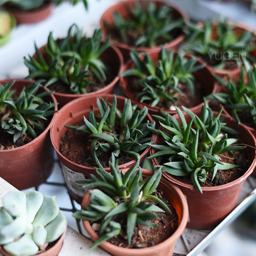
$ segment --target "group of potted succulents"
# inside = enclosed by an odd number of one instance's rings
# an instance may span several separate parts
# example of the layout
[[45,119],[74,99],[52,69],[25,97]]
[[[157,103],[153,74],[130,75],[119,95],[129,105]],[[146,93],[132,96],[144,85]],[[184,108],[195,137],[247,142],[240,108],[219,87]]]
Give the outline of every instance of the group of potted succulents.
[[[30,72],[26,80],[10,80],[0,81],[0,175],[19,189],[40,185],[50,175],[53,163],[53,145],[59,157],[69,193],[73,199],[82,204],[82,209],[73,214],[75,218],[83,219],[83,224],[95,243],[92,248],[98,245],[113,255],[172,255],[175,243],[186,227],[201,229],[211,229],[233,210],[244,182],[256,167],[255,151],[256,143],[254,125],[256,118],[255,100],[256,94],[256,67],[252,68],[255,33],[230,22],[225,21],[191,24],[183,11],[159,1],[125,1],[113,6],[104,13],[101,20],[102,29],[97,30],[89,38],[75,25],[71,26],[65,38],[54,40],[51,32],[46,45],[40,48],[35,45],[35,54],[23,59]],[[0,243],[3,250],[14,255],[22,240],[26,239],[35,251],[23,255],[30,255],[45,249],[45,244],[54,240],[64,232],[65,219],[57,214],[50,221],[41,223],[37,218],[49,218],[42,216],[44,201],[37,193],[24,195],[17,192],[3,199],[4,206],[0,211]],[[208,57],[222,55],[227,50],[230,61],[235,61],[235,73],[229,73],[228,78],[213,76],[227,74],[225,61],[218,59],[218,72],[214,69],[216,65]],[[24,223],[14,235],[6,232],[7,226],[22,220],[27,212],[31,229],[24,229]],[[149,153],[154,165],[155,172],[139,168]],[[120,86],[127,98],[111,94],[115,86]],[[62,231],[51,240],[47,238],[52,233],[51,226]],[[14,200],[21,211],[9,209],[9,201]],[[241,49],[249,54],[232,59]],[[215,112],[210,108],[212,99],[217,99],[219,103],[214,105]],[[31,203],[37,201],[37,209],[32,209]],[[102,40],[102,35],[111,35],[110,39]],[[13,240],[18,245],[11,249]],[[61,108],[57,114],[57,102]],[[158,226],[157,232],[150,232]],[[128,60],[124,66],[123,59]],[[244,69],[238,65],[246,65]]]

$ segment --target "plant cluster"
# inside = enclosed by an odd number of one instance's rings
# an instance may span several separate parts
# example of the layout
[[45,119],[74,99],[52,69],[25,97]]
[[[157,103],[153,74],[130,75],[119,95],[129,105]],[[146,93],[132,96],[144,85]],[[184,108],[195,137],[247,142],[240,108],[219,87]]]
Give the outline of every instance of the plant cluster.
[[149,127],[153,128],[156,123],[145,122],[147,116],[148,110],[145,106],[142,110],[136,110],[136,106],[132,106],[131,101],[126,99],[124,105],[122,113],[117,107],[117,98],[114,96],[112,104],[107,104],[107,99],[97,98],[97,104],[100,116],[96,116],[93,108],[89,114],[88,119],[84,117],[85,124],[79,127],[77,126],[66,126],[67,128],[84,132],[88,134],[90,138],[93,138],[90,148],[91,158],[95,161],[97,165],[103,168],[98,158],[102,153],[107,152],[114,154],[117,158],[121,154],[128,155],[134,157],[138,160],[140,157],[139,152],[143,150],[155,142],[151,142],[151,133],[148,128]]
[[174,104],[178,101],[177,93],[182,93],[179,88],[179,83],[185,83],[188,87],[191,95],[193,98],[195,93],[194,82],[195,78],[193,73],[203,68],[204,64],[196,65],[198,58],[192,57],[189,59],[185,57],[183,52],[178,52],[174,58],[174,52],[163,47],[159,54],[159,59],[157,65],[154,62],[145,52],[140,55],[136,51],[131,51],[130,56],[134,63],[134,68],[126,71],[120,75],[121,77],[130,76],[138,77],[139,79],[136,83],[142,87],[142,92],[137,95],[137,97],[141,102],[145,102],[151,106],[154,107],[158,105],[161,100],[167,109],[170,109],[170,102]]
[[188,42],[182,46],[185,51],[190,52],[202,57],[214,68],[223,69],[225,66],[225,61],[230,60],[236,62],[238,66],[242,66],[241,56],[245,56],[254,49],[255,46],[253,46],[255,39],[253,32],[247,31],[242,32],[234,29],[236,25],[230,23],[225,19],[221,19],[217,21],[218,22],[210,20],[199,25],[192,23],[187,23],[184,32],[187,35],[185,40]]
[[211,99],[215,98],[220,101],[226,109],[230,112],[231,116],[235,118],[238,123],[241,122],[240,118],[242,114],[246,112],[250,112],[254,122],[256,125],[256,103],[255,105],[256,97],[256,66],[254,65],[253,69],[251,69],[247,72],[243,69],[240,73],[240,77],[238,81],[234,81],[228,77],[228,82],[218,77],[216,77],[220,83],[227,91],[210,95],[206,98]]
[[41,53],[35,44],[35,48],[37,59],[35,59],[29,55],[28,58],[24,57],[24,62],[31,74],[26,78],[41,79],[46,79],[45,86],[46,87],[55,83],[60,82],[69,87],[70,91],[75,94],[80,94],[87,93],[86,87],[96,85],[92,78],[94,75],[95,80],[99,82],[106,81],[106,68],[104,63],[99,58],[101,55],[111,44],[108,40],[103,43],[101,42],[102,36],[102,29],[95,30],[92,37],[90,38],[83,34],[82,29],[81,31],[75,23],[69,29],[66,38],[62,39],[54,40],[51,31],[48,37],[48,43],[44,48],[45,54]]
[[224,122],[226,116],[222,117],[221,116],[222,109],[215,117],[214,114],[206,102],[201,108],[201,118],[200,118],[188,109],[183,106],[183,110],[190,116],[191,120],[187,122],[183,113],[180,109],[176,107],[180,119],[180,123],[172,116],[161,111],[164,117],[158,116],[154,116],[160,121],[160,125],[165,129],[159,130],[149,128],[151,131],[156,133],[164,139],[165,145],[151,145],[159,151],[149,157],[151,159],[157,157],[159,163],[163,163],[163,170],[172,175],[181,177],[184,176],[190,176],[192,182],[195,188],[199,190],[202,193],[200,182],[205,182],[209,171],[213,170],[212,180],[214,179],[218,170],[228,170],[237,166],[229,163],[222,162],[219,156],[221,154],[235,150],[241,150],[246,147],[242,146],[232,145],[239,140],[232,138],[228,138],[228,135],[222,132],[227,132],[231,134],[237,134],[236,131],[226,126]]
[[29,133],[32,137],[36,139],[38,131],[41,132],[45,130],[45,128],[42,121],[47,120],[47,117],[51,116],[55,113],[54,108],[56,104],[52,102],[48,103],[43,100],[43,98],[52,94],[54,92],[45,92],[38,94],[37,93],[40,86],[39,82],[32,83],[28,86],[23,88],[18,95],[15,94],[15,90],[10,90],[16,80],[10,82],[5,85],[0,84],[0,115],[1,121],[0,132],[5,132],[13,136],[13,141],[14,143],[26,133]]
[[[33,10],[34,9],[39,8],[44,5],[43,4],[47,2],[51,2],[51,0],[13,0],[0,0],[0,6],[4,4],[8,4],[8,6],[16,8],[20,10],[27,11]],[[88,5],[87,0],[82,0],[82,1],[85,7],[85,9],[88,9]],[[72,0],[73,5],[74,5],[81,1],[81,0]],[[56,4],[58,5],[59,4],[63,2],[65,0],[58,0]]]
[[[181,30],[184,23],[183,17],[175,21],[173,14],[173,9],[166,5],[162,5],[157,7],[155,2],[151,1],[150,2],[145,1],[141,2],[135,2],[133,8],[127,6],[129,13],[129,17],[122,17],[119,13],[115,12],[113,14],[113,25],[105,22],[106,26],[112,29],[118,33],[123,43],[129,44],[132,43],[136,47],[140,46],[153,47],[159,44],[162,40],[167,41],[172,41],[175,37],[177,33],[177,30]],[[136,34],[136,39],[128,43],[128,36],[131,34]]]
[[[160,215],[154,212],[171,212],[167,205],[157,197],[152,194],[158,186],[162,175],[161,169],[156,170],[153,175],[143,180],[142,175],[143,172],[140,168],[138,169],[139,162],[137,161],[136,165],[132,167],[125,173],[118,168],[118,163],[112,154],[112,160],[110,163],[111,173],[109,173],[102,168],[96,169],[98,177],[91,175],[91,179],[89,179],[78,181],[78,183],[85,184],[84,188],[91,188],[100,187],[101,190],[98,189],[90,190],[90,205],[73,214],[74,217],[94,222],[100,222],[99,235],[100,238],[95,242],[91,248],[92,249],[99,245],[100,243],[120,234],[121,230],[121,224],[115,219],[121,215],[122,219],[126,219],[126,231],[128,242],[130,245],[134,229],[136,224],[152,227],[157,227],[155,223],[149,222],[149,220],[155,219]],[[150,202],[147,202],[148,199],[154,200],[160,207]]]
[[9,191],[3,198],[2,202],[3,206],[0,210],[0,244],[3,245],[3,249],[14,256],[25,255],[33,255],[46,250],[48,244],[58,239],[65,230],[67,226],[67,221],[63,212],[59,211],[59,208],[54,197],[47,197],[36,191],[30,191],[25,194],[25,193],[18,191]]

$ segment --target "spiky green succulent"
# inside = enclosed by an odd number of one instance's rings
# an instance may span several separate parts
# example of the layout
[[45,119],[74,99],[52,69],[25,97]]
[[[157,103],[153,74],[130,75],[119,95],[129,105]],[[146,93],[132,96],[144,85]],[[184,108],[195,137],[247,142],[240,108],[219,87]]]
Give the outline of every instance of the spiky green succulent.
[[[143,179],[142,175],[143,173],[142,169],[138,169],[139,161],[125,173],[118,168],[118,163],[112,154],[112,160],[110,164],[111,172],[110,174],[102,168],[97,169],[98,177],[91,175],[91,179],[83,180],[79,181],[80,184],[86,184],[84,188],[100,188],[101,190],[98,189],[90,190],[90,205],[75,213],[72,215],[76,218],[87,220],[94,222],[100,222],[99,235],[100,238],[95,242],[91,248],[92,249],[99,245],[100,243],[120,234],[122,225],[115,220],[118,215],[123,216],[123,220],[127,218],[126,223],[126,231],[128,242],[130,245],[136,223],[139,224],[151,227],[157,227],[157,225],[148,221],[156,218],[160,215],[155,212],[171,212],[167,205],[157,197],[152,194],[158,186],[161,179],[162,173],[161,169],[156,170],[153,175],[147,178]],[[160,207],[150,202],[145,201],[148,199],[154,200]]]
[[132,42],[134,46],[138,47],[139,46],[154,47],[154,46],[162,44],[162,39],[166,42],[174,40],[177,36],[177,32],[181,29],[184,23],[183,18],[175,19],[173,13],[173,8],[163,4],[159,7],[157,7],[154,1],[144,1],[140,2],[135,2],[134,8],[127,7],[129,12],[129,17],[123,17],[117,12],[113,12],[113,24],[109,24],[105,21],[105,25],[115,31],[121,36],[122,42],[127,44],[133,40],[128,40],[127,37],[128,34],[135,30],[138,37]]
[[242,66],[241,56],[249,57],[247,53],[251,52],[254,47],[255,37],[251,31],[247,31],[241,32],[234,29],[237,25],[229,23],[226,19],[221,18],[217,21],[210,20],[205,22],[200,25],[193,23],[187,23],[184,31],[187,36],[186,37],[185,43],[182,47],[185,51],[190,52],[198,56],[204,57],[204,60],[208,62],[213,68],[224,69],[226,61],[235,61],[238,66]]
[[201,117],[199,117],[183,106],[183,110],[190,116],[191,120],[188,122],[180,109],[176,107],[180,119],[180,123],[172,116],[163,112],[164,117],[156,116],[156,118],[160,121],[160,125],[165,129],[162,130],[150,129],[163,138],[164,143],[160,145],[151,145],[159,151],[149,157],[151,159],[156,157],[159,163],[163,165],[163,170],[172,175],[180,177],[185,176],[190,176],[192,182],[195,188],[199,190],[202,193],[200,182],[205,182],[209,171],[213,170],[212,180],[214,179],[218,170],[228,170],[238,166],[223,162],[219,155],[228,152],[235,150],[241,150],[246,147],[234,145],[239,139],[229,138],[226,132],[233,134],[239,133],[225,125],[224,121],[226,118],[221,116],[222,109],[215,117],[214,114],[206,102],[201,108]]
[[[134,63],[134,68],[126,71],[121,74],[120,77],[131,76],[135,76],[139,79],[136,83],[142,87],[142,92],[137,95],[137,98],[142,102],[144,102],[154,107],[158,105],[160,101],[163,101],[164,106],[168,109],[170,109],[170,103],[175,104],[178,99],[177,93],[182,94],[179,88],[179,83],[184,83],[188,86],[191,96],[194,97],[195,91],[194,84],[195,78],[193,73],[203,68],[204,64],[196,65],[198,59],[193,57],[189,59],[185,56],[183,52],[178,52],[174,58],[174,52],[163,47],[159,54],[159,59],[157,65],[145,52],[138,54],[136,51],[131,51],[130,56]],[[139,55],[142,54],[143,58]]]
[[117,109],[117,100],[115,95],[111,104],[107,104],[107,99],[97,98],[97,104],[100,114],[99,118],[94,112],[94,108],[90,111],[88,118],[84,117],[85,124],[81,126],[66,126],[67,128],[84,132],[88,134],[93,140],[90,146],[91,158],[95,161],[98,166],[101,166],[98,156],[105,152],[113,153],[117,157],[122,154],[131,156],[139,159],[140,157],[139,152],[143,150],[152,144],[151,139],[152,141],[151,133],[148,129],[148,127],[154,127],[156,123],[150,123],[147,118],[148,109],[145,107],[139,110],[136,110],[136,106],[132,106],[131,101],[126,99],[122,110]]
[[[46,87],[55,83],[60,82],[64,83],[64,86],[68,86],[71,92],[75,94],[82,94],[87,92],[86,88],[89,86],[94,86],[98,82],[106,81],[106,69],[105,65],[100,58],[102,54],[111,44],[108,40],[103,43],[101,42],[102,36],[102,29],[95,30],[92,37],[86,37],[75,23],[69,29],[66,38],[55,40],[53,38],[52,32],[49,33],[47,45],[44,48],[45,54],[41,53],[35,44],[35,48],[37,60],[29,55],[28,58],[24,57],[24,62],[30,72],[29,76],[26,78],[41,79],[41,78],[46,79],[45,86]],[[94,83],[91,78],[92,75],[96,78]]]
[[11,91],[11,88],[15,82],[15,80],[10,82],[5,85],[0,85],[0,114],[1,122],[0,131],[5,132],[13,136],[13,141],[14,143],[26,133],[29,133],[33,138],[37,138],[38,134],[45,130],[45,128],[41,122],[46,120],[55,113],[54,109],[55,103],[49,102],[49,103],[44,101],[43,98],[51,95],[54,92],[45,92],[38,94],[37,93],[40,86],[39,82],[32,83],[22,89],[19,94],[14,97],[15,90]]
[[244,113],[249,111],[255,123],[256,123],[256,114],[254,108],[255,108],[256,94],[256,68],[255,64],[252,70],[251,67],[247,73],[243,68],[240,74],[240,78],[236,81],[234,81],[228,77],[228,82],[218,77],[216,77],[220,84],[223,85],[227,92],[223,92],[210,95],[206,98],[211,99],[214,98],[221,102],[226,109],[230,112],[231,116],[235,118],[238,123],[242,122],[241,121],[239,116]]
[[[43,4],[47,2],[51,2],[51,0],[0,0],[0,6],[4,4],[8,4],[8,6],[17,8],[18,9],[25,11],[29,11],[40,7],[44,5]],[[86,10],[87,8],[88,10],[88,5],[87,0],[82,0],[84,4]],[[72,0],[73,5],[74,5],[81,1],[81,0]],[[56,4],[58,5],[59,4],[63,2],[65,0],[58,0]]]
[[24,256],[34,255],[46,249],[48,244],[58,239],[65,230],[67,226],[67,221],[64,214],[59,209],[55,197],[47,197],[36,191],[30,191],[25,194],[25,193],[18,191],[10,191],[4,196],[2,201],[3,207],[0,208],[0,243],[3,247],[3,249],[12,255],[17,256],[23,255]]

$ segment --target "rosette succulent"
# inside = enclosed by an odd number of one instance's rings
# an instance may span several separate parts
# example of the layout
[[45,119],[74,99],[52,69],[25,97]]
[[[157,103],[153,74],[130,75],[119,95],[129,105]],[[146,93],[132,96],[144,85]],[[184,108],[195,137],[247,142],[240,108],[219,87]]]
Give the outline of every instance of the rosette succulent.
[[36,191],[30,191],[25,194],[25,193],[18,191],[9,191],[4,197],[2,201],[3,206],[0,210],[0,243],[5,251],[15,256],[27,256],[36,254],[47,250],[48,244],[57,240],[66,229],[67,225],[67,222],[63,212],[59,211],[59,208],[54,197],[47,197]]

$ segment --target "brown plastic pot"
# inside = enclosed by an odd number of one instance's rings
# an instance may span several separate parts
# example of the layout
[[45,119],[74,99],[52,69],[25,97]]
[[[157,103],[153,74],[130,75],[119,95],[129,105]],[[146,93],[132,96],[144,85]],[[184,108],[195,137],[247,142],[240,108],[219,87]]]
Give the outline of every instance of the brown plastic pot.
[[[114,68],[115,72],[115,76],[113,80],[107,85],[103,88],[97,91],[88,93],[86,94],[67,94],[56,92],[54,94],[59,104],[59,108],[63,107],[66,104],[75,99],[81,98],[85,98],[90,97],[96,95],[105,94],[109,94],[113,91],[115,86],[118,82],[120,73],[122,72],[124,63],[123,62],[123,57],[119,49],[116,47],[112,45],[102,53],[101,57],[104,59],[107,59],[111,66]],[[45,52],[44,47],[47,45],[43,45],[39,50],[43,56],[48,56]],[[36,55],[36,53],[34,53],[33,58],[38,61],[38,59]]]
[[[256,140],[252,134],[244,125],[240,125],[235,122],[233,118],[228,118],[224,119],[227,126],[239,131],[238,137],[241,142],[247,144],[246,152],[249,165],[248,170],[239,178],[229,183],[222,185],[211,187],[202,187],[202,195],[193,185],[182,182],[176,179],[172,176],[166,173],[163,174],[167,179],[179,187],[187,198],[189,210],[189,220],[187,226],[188,228],[201,229],[212,229],[224,219],[235,207],[242,188],[245,181],[255,168],[256,164],[255,152]],[[159,164],[156,158],[154,158],[153,163],[155,166]],[[157,151],[154,149],[150,149],[150,155],[152,155]],[[188,122],[192,119],[185,113],[185,117]],[[200,114],[200,110],[194,113],[199,116]],[[180,122],[178,115],[173,116]],[[155,144],[161,144],[160,139]],[[216,111],[213,115],[217,115]]]
[[[89,167],[77,164],[73,162],[67,158],[61,153],[59,148],[62,136],[66,133],[67,129],[64,125],[73,125],[79,121],[83,120],[83,116],[89,117],[88,116],[93,106],[95,109],[95,113],[99,112],[96,100],[98,96],[92,96],[90,97],[77,99],[71,102],[66,105],[60,110],[52,128],[50,133],[52,144],[57,152],[57,153],[62,164],[62,168],[67,185],[68,190],[72,198],[80,204],[86,190],[83,189],[81,185],[76,184],[75,181],[80,179],[89,178],[91,174],[97,175],[94,167]],[[117,105],[118,109],[122,109],[124,105],[125,98],[120,96],[116,96],[117,100]],[[120,165],[119,168],[129,168],[134,165],[136,161],[134,160],[124,164]],[[112,102],[114,95],[107,94],[103,94],[99,97],[108,98],[107,102]],[[149,146],[141,155],[141,162],[143,160],[151,148]],[[152,118],[148,113],[147,117],[152,124],[153,120]],[[153,136],[152,141],[156,141],[156,136]],[[110,168],[105,168],[105,170],[110,171]]]
[[[35,254],[37,255],[44,256],[58,256],[59,253],[62,247],[66,231],[65,231],[57,241],[52,247],[46,250],[46,251],[39,254]],[[0,244],[0,253],[1,251],[4,255],[5,256],[12,256],[14,255],[10,254],[4,250],[2,246]]]
[[[218,88],[218,85],[208,66],[205,66],[204,68],[193,73],[198,80],[203,84],[202,88],[204,96],[208,96],[207,95],[216,93]],[[141,102],[127,89],[129,86],[127,77],[121,77],[120,80],[120,86],[122,89],[124,93],[134,104],[138,104],[141,108],[142,107],[146,106],[148,108],[151,115],[159,115],[161,110],[165,111],[166,113],[173,114],[177,114],[176,110],[173,110],[156,107],[152,107],[149,105],[143,102]],[[135,68],[134,67],[134,61],[130,60],[125,64],[123,72],[124,71]],[[152,59],[156,63],[159,59],[159,53],[155,52],[156,53],[150,53],[148,54]],[[201,109],[203,102],[202,103],[198,105],[191,108],[189,109],[192,111],[196,111],[197,109]],[[197,65],[206,64],[200,58],[197,63]],[[190,59],[192,55],[186,52],[185,56]],[[139,58],[143,59],[143,55]],[[175,55],[176,57],[176,52]]]
[[[20,147],[12,149],[4,150],[0,150],[0,176],[15,187],[20,190],[26,189],[32,187],[36,187],[43,183],[50,175],[53,169],[54,165],[54,152],[53,148],[51,144],[49,133],[50,128],[53,124],[54,119],[57,115],[55,113],[53,117],[47,128],[36,138],[30,142]],[[25,86],[27,86],[33,82],[31,80],[17,79],[15,83],[11,88],[20,91]],[[14,79],[8,79],[0,81],[1,84],[6,84]],[[57,102],[55,98],[52,94],[49,99],[56,104]],[[50,91],[42,86],[41,87],[38,92]],[[55,110],[57,111],[57,106],[55,106]]]
[[[146,0],[130,0],[128,1],[121,1],[118,3],[114,5],[105,11],[100,20],[100,27],[102,27],[104,36],[107,38],[109,33],[109,28],[105,25],[105,21],[106,22],[110,24],[113,24],[113,18],[112,16],[113,12],[117,12],[123,17],[127,17],[128,19],[129,13],[126,7],[134,7],[134,3],[137,2],[142,2]],[[159,53],[161,50],[161,46],[157,46],[153,48],[147,47],[136,47],[125,44],[121,42],[115,42],[115,44],[121,51],[124,57],[125,62],[126,61],[130,59],[129,51],[136,49],[139,51],[144,51],[148,53]],[[167,5],[173,8],[174,10],[174,15],[175,19],[178,19],[182,17],[188,22],[188,18],[184,11],[179,8],[173,4],[168,3],[155,0],[154,1],[158,7],[162,5]],[[177,49],[180,43],[183,41],[184,37],[185,36],[181,35],[177,37],[177,38],[170,42],[166,44],[165,45],[167,49]]]
[[[141,256],[169,256],[173,255],[175,244],[177,240],[181,235],[185,229],[188,218],[188,208],[186,200],[184,196],[178,187],[172,184],[166,179],[162,178],[159,184],[159,188],[161,188],[164,194],[175,209],[178,216],[179,225],[177,229],[172,236],[167,239],[163,242],[154,246],[146,248],[138,249],[131,249],[119,247],[110,243],[105,241],[99,245],[102,249],[106,251],[110,254],[114,256],[128,256],[132,255]],[[89,221],[82,220],[84,226],[86,230],[92,239],[94,241],[98,240],[98,236],[93,229]],[[82,209],[90,204],[90,200],[89,189],[83,198]],[[142,174],[144,178],[151,176],[153,172],[149,170],[143,169],[143,174]]]
[[26,11],[24,11],[12,8],[6,5],[5,4],[4,9],[11,13],[16,19],[18,24],[31,24],[39,22],[45,19],[50,16],[51,13],[53,8],[53,6],[50,1],[49,3],[46,3],[41,7],[34,10]]

